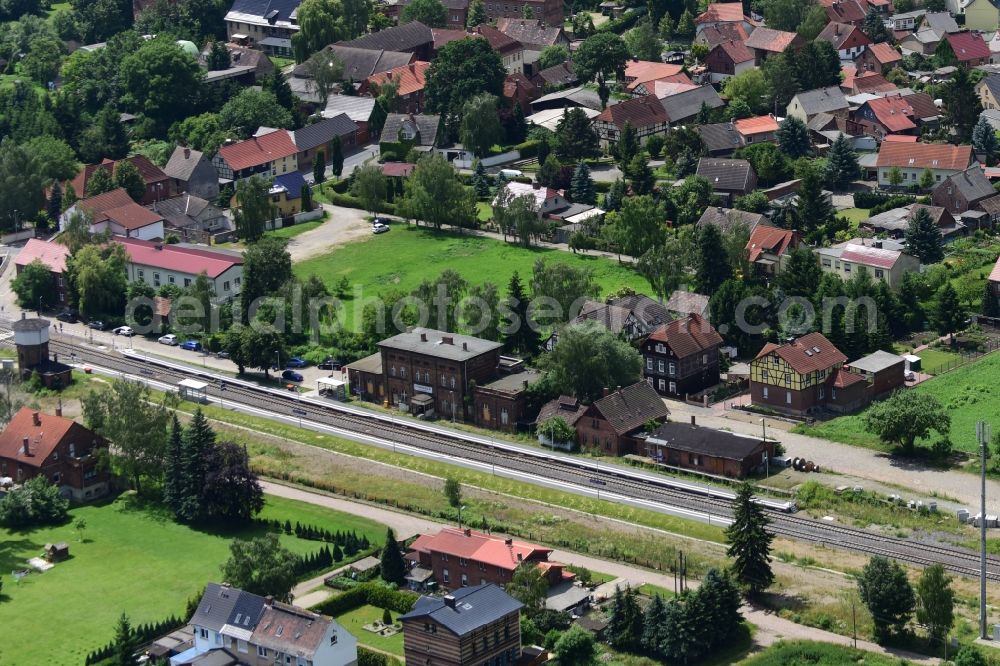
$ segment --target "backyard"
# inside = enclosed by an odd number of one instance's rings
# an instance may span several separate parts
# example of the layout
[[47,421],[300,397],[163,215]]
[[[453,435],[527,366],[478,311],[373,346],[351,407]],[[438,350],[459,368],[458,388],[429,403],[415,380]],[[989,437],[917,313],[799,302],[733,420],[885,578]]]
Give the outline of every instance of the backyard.
[[[335,618],[346,630],[357,638],[359,644],[380,652],[386,652],[401,657],[403,656],[403,633],[399,631],[389,637],[385,637],[376,632],[365,629],[365,625],[370,625],[376,622],[381,622],[385,610],[371,605],[364,605]],[[399,614],[393,612],[394,623]]]
[[[517,270],[526,289],[530,281],[533,263],[539,259],[590,268],[603,296],[625,287],[631,287],[637,291],[648,292],[649,285],[636,271],[609,258],[545,249],[527,249],[488,238],[466,235],[448,231],[436,232],[428,228],[394,225],[391,233],[383,234],[343,246],[326,255],[295,264],[295,272],[303,279],[315,274],[331,288],[344,276],[356,290],[360,288],[362,297],[368,300],[390,289],[410,293],[425,279],[434,280],[447,268],[458,272],[472,285],[492,280],[504,294],[511,275]],[[361,308],[360,304],[355,308],[346,308],[345,322],[348,328],[356,328]]]
[[[128,613],[134,625],[158,621],[184,613],[186,602],[208,582],[219,580],[219,567],[228,557],[229,541],[235,537],[250,537],[263,533],[258,527],[231,531],[200,529],[173,522],[163,511],[127,494],[107,503],[73,508],[70,523],[25,531],[0,530],[0,572],[5,573],[0,618],[5,635],[31,638],[0,643],[0,664],[81,664],[87,653],[111,640],[116,620],[123,611]],[[263,517],[321,526],[332,531],[356,530],[377,544],[384,538],[384,528],[371,521],[298,502],[268,497]],[[69,545],[71,557],[43,574],[31,573],[18,583],[9,575],[12,570],[23,568],[27,559],[40,554],[44,545],[62,541]],[[283,544],[297,554],[316,552],[322,544],[282,535]],[[73,525],[80,517],[87,521],[82,543]]]
[[[993,420],[994,433],[1000,431],[1000,394],[996,390],[996,381],[1000,373],[1000,354],[994,353],[984,356],[979,360],[948,372],[925,382],[909,390],[934,395],[946,408],[951,417],[951,440],[956,450],[973,453],[978,449],[976,441],[976,421],[984,418]],[[878,438],[864,430],[863,423],[864,413],[842,417],[810,426],[798,426],[796,432],[854,445],[884,449]],[[945,360],[931,355],[931,363],[940,363]]]

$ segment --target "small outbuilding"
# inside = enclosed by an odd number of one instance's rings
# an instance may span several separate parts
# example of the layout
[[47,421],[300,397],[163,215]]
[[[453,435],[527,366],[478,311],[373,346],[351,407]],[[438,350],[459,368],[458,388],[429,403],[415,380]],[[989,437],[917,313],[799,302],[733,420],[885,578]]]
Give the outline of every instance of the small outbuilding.
[[673,467],[733,478],[744,478],[765,465],[769,457],[773,456],[775,441],[770,439],[764,440],[758,437],[700,427],[693,423],[668,422],[661,425],[645,439],[646,454],[656,462]]
[[346,401],[346,382],[330,377],[322,377],[317,380],[317,385],[318,391],[321,396],[334,399],[340,401]]
[[207,383],[192,379],[187,378],[178,382],[178,394],[183,399],[198,403],[207,403]]
[[69,558],[69,546],[64,542],[60,542],[55,544],[46,544],[44,548],[45,552],[45,559],[51,563],[63,561]]

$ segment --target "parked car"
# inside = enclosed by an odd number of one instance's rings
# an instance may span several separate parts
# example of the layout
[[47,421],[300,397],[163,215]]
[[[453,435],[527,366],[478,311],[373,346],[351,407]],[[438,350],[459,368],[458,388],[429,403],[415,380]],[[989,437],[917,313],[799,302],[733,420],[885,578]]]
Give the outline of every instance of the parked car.
[[105,330],[106,326],[104,322],[100,320],[93,320],[88,322],[87,326],[92,329],[96,330],[101,331]]
[[390,231],[390,227],[387,225],[379,223],[372,223],[372,230],[373,234],[379,234],[384,233]]
[[220,359],[228,359],[230,358],[230,354],[228,352],[224,351],[218,351],[220,352],[216,352],[215,356]]
[[308,366],[308,362],[303,359],[299,357],[292,357],[287,360],[285,364],[285,368],[304,368]]
[[56,316],[57,320],[67,323],[76,323],[79,319],[79,314],[76,310],[70,309],[65,309]]
[[343,362],[339,359],[332,357],[328,357],[316,367],[321,370],[339,370],[343,366]]
[[175,346],[179,344],[177,336],[173,334],[167,334],[158,338],[158,342],[162,344],[171,346]]
[[180,348],[185,350],[192,351],[202,351],[202,346],[200,342],[196,340],[185,340],[180,346]]
[[303,382],[303,376],[299,373],[293,370],[283,370],[281,377],[285,380],[295,382]]
[[119,335],[127,337],[131,337],[134,336],[134,331],[131,327],[127,326],[120,326],[112,330],[113,335]]
[[387,226],[393,222],[390,218],[382,216],[376,216],[373,220],[373,224],[381,224]]

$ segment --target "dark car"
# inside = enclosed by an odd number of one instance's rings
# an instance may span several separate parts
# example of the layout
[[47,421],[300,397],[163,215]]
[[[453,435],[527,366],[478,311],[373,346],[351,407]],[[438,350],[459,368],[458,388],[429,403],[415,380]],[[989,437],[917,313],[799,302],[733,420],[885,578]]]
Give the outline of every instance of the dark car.
[[185,350],[192,351],[202,351],[202,346],[200,342],[196,340],[187,340],[180,345],[180,348]]
[[328,357],[316,367],[321,370],[339,370],[343,366],[343,362],[339,359]]
[[377,216],[373,220],[373,224],[380,224],[388,226],[392,221],[389,217]]
[[93,320],[88,322],[87,326],[92,329],[96,330],[101,331],[105,330],[106,326],[104,322],[100,320]]
[[79,314],[77,311],[70,309],[66,309],[61,312],[56,316],[57,320],[67,323],[76,323],[79,319]]
[[225,351],[218,351],[220,352],[216,352],[215,356],[220,359],[228,359],[231,357],[230,356],[229,352]]
[[282,372],[281,378],[288,381],[297,382],[303,382],[303,376],[299,373],[293,370],[288,369]]
[[285,366],[287,368],[304,368],[308,366],[308,362],[299,357],[292,357],[286,361]]

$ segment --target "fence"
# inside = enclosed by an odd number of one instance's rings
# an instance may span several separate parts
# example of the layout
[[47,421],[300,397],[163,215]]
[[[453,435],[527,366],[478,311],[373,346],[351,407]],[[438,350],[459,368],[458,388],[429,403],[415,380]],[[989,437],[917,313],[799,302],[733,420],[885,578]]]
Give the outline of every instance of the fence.
[[956,358],[946,360],[936,365],[923,367],[922,371],[936,376],[941,375],[968,364],[976,361],[988,354],[1000,349],[1000,339],[994,338],[988,338],[981,346],[983,351],[965,352],[947,352],[958,356]]

